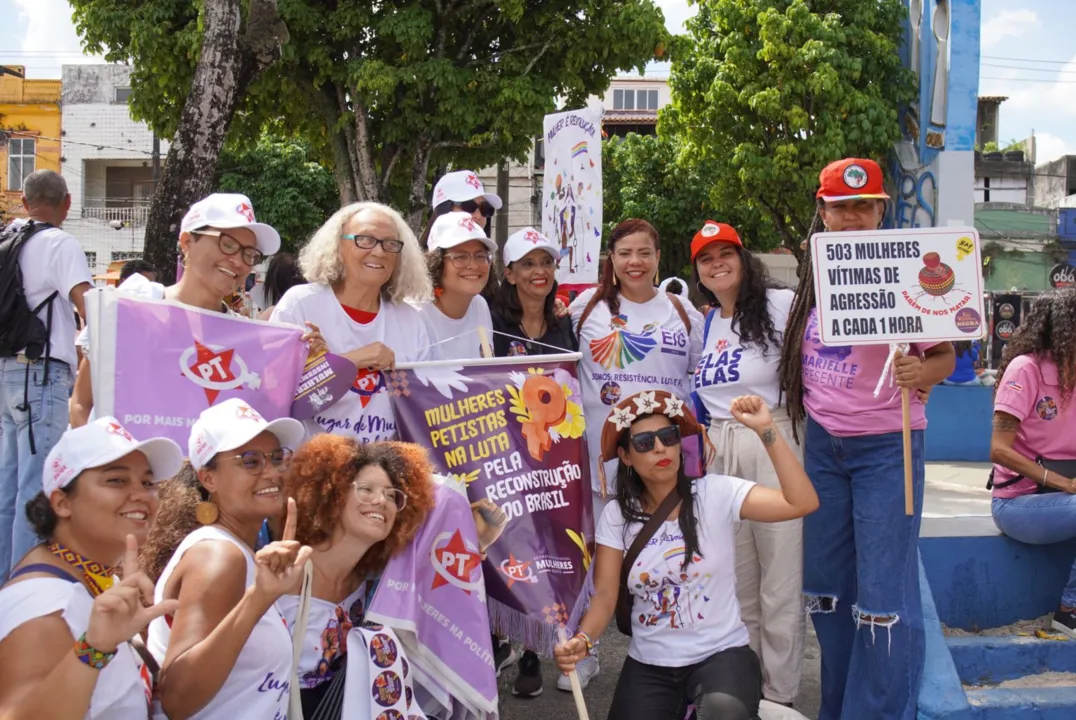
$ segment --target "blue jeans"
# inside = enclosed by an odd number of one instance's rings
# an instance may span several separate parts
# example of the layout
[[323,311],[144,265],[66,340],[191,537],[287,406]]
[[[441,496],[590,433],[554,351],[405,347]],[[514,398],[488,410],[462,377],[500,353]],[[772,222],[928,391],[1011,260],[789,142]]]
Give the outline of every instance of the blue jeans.
[[[992,500],[992,513],[996,526],[1006,535],[1022,543],[1038,545],[1058,543],[1076,537],[1076,496],[1061,492],[1041,494],[1030,494],[1008,499],[996,498]],[[1076,607],[1076,562],[1074,562],[1060,601],[1066,607]]]
[[[50,361],[48,384],[44,384],[44,364],[40,362],[29,365],[28,411],[19,409],[24,403],[24,385],[27,381],[27,366],[13,358],[0,358],[0,585],[5,581],[12,566],[40,541],[26,518],[25,505],[43,490],[42,477],[46,456],[67,428],[69,415],[68,403],[73,385],[72,372],[65,363]],[[30,428],[32,424],[36,454],[30,454]]]
[[924,661],[925,643],[918,568],[918,542],[925,475],[923,431],[912,432],[914,516],[905,515],[902,433],[855,437],[833,437],[820,425],[808,417],[805,442],[805,468],[819,496],[820,509],[804,518],[804,594],[822,651],[821,706],[819,720],[915,720],[917,697]]

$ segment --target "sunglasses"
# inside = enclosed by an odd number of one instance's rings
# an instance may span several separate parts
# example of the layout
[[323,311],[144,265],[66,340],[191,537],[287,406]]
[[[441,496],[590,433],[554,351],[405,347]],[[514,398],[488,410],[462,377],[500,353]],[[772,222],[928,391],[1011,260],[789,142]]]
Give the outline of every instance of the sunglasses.
[[406,494],[402,490],[395,488],[385,488],[362,484],[356,484],[354,487],[356,497],[360,503],[366,505],[373,504],[376,500],[379,491],[387,503],[394,505],[397,510],[401,510],[405,507],[407,498]]
[[672,447],[680,445],[681,441],[681,436],[679,426],[672,425],[659,430],[639,433],[630,437],[630,444],[635,451],[641,453],[646,453],[652,451],[655,446],[655,439],[659,440],[664,447]]
[[267,462],[282,472],[286,471],[290,463],[293,454],[291,450],[286,448],[280,448],[267,454],[259,450],[252,450],[229,457],[237,459],[246,471],[254,475],[260,475],[265,469]]
[[400,253],[404,245],[404,242],[394,239],[381,239],[370,235],[354,234],[345,234],[340,237],[346,240],[352,240],[359,249],[372,249],[380,244],[387,253],[394,254]]
[[222,232],[210,230],[200,230],[193,233],[197,235],[215,237],[217,238],[218,246],[222,253],[231,256],[239,253],[243,262],[252,267],[261,263],[264,259],[265,255],[255,248],[242,245],[239,241],[230,235]]
[[469,200],[456,204],[462,211],[473,214],[476,211],[480,211],[483,217],[490,218],[494,215],[495,211],[491,205],[484,203],[480,204],[473,200]]

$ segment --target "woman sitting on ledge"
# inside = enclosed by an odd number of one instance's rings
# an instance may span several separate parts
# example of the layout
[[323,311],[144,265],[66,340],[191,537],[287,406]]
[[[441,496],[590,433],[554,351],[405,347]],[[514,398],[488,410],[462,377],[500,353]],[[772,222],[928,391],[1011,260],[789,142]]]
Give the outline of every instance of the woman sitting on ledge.
[[[1052,544],[1076,537],[1076,445],[1073,441],[1076,417],[1072,402],[1073,389],[1076,384],[1076,289],[1063,289],[1043,294],[1005,347],[995,398],[991,447],[993,500],[991,512],[998,528],[1013,539],[1030,544]],[[1074,563],[1051,626],[1076,640],[1076,567]]]

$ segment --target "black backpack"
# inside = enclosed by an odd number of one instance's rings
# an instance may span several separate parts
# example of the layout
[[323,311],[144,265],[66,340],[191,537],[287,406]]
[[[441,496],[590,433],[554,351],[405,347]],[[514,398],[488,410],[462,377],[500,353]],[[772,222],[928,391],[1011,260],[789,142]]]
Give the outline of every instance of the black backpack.
[[[26,298],[19,258],[23,246],[37,233],[54,226],[32,220],[20,226],[9,226],[0,233],[0,357],[16,357],[22,354],[29,362],[45,358],[43,385],[48,383],[49,350],[52,318],[52,303],[60,293],[54,292],[34,308],[30,308]],[[24,412],[29,412],[28,393],[30,365],[27,364],[24,388],[24,401],[17,409]],[[47,308],[47,321],[43,322],[37,314],[42,308]],[[36,454],[31,423],[30,444],[32,453]]]

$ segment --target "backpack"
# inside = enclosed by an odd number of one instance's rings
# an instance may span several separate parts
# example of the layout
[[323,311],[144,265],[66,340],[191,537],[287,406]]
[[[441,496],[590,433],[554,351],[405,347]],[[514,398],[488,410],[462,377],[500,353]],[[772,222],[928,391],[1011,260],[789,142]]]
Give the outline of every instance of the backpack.
[[[18,261],[22,248],[36,233],[54,226],[46,223],[39,223],[32,220],[18,227],[9,226],[0,233],[0,357],[16,357],[21,351],[28,360],[35,361],[47,355],[50,333],[52,303],[59,293],[53,293],[33,309],[29,307],[25,293],[21,268]],[[37,314],[44,307],[48,308],[48,323],[42,321]]]

